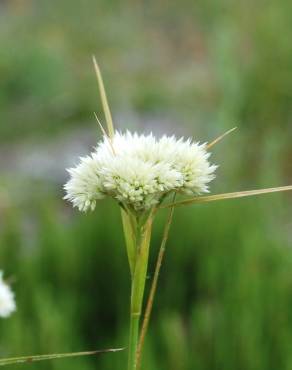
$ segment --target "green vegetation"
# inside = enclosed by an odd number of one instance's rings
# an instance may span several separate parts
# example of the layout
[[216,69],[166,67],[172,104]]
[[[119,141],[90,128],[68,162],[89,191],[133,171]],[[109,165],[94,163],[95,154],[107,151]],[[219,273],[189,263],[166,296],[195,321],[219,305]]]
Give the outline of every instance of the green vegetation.
[[[161,0],[145,2],[104,0],[96,1],[45,0],[40,3],[31,0],[26,2],[11,1],[0,3],[0,79],[0,141],[2,147],[0,165],[10,159],[9,146],[63,137],[75,129],[96,127],[92,112],[101,110],[91,57],[94,53],[102,68],[114,116],[119,126],[143,130],[142,123],[154,118],[163,122],[152,131],[182,134],[187,132],[202,140],[210,140],[236,124],[240,129],[214,148],[213,160],[220,165],[217,180],[211,191],[231,191],[292,184],[291,107],[292,89],[291,2],[287,0],[265,4],[242,1],[238,3],[184,0],[167,4]],[[146,344],[143,367],[150,370],[290,370],[292,366],[292,330],[291,301],[292,291],[291,194],[273,194],[259,198],[243,199],[178,209],[175,213]],[[88,350],[127,345],[130,278],[118,206],[101,202],[94,214],[80,214],[62,201],[61,180],[49,184],[16,174],[0,178],[0,266],[11,278],[17,298],[18,310],[11,318],[0,322],[0,357]],[[89,370],[93,369],[118,370],[126,361],[126,351],[87,358],[57,360],[41,364],[43,370]],[[166,215],[163,211],[154,230],[149,278],[152,274]],[[38,370],[40,363],[20,366]],[[51,159],[58,161],[57,153],[51,152]]]
[[[291,367],[290,343],[292,338],[292,324],[290,312],[292,253],[283,229],[267,216],[272,208],[279,219],[283,208],[283,195],[269,195],[259,199],[238,200],[177,210],[167,249],[167,255],[162,272],[152,323],[146,343],[145,368],[158,369],[205,369],[218,368],[273,369],[276,363],[282,370]],[[42,353],[121,346],[127,342],[129,279],[127,260],[117,206],[101,204],[98,212],[91,215],[69,215],[66,206],[60,200],[44,199],[28,210],[27,203],[20,208],[5,210],[4,230],[1,234],[1,261],[11,275],[17,279],[14,285],[18,300],[18,312],[8,320],[1,322],[1,349],[3,355]],[[96,366],[103,369],[115,369],[125,362],[125,353],[106,354],[98,358],[59,360],[49,363],[42,363],[42,369],[90,369]],[[152,240],[157,253],[165,215],[161,216]],[[149,274],[153,274],[153,257]]]

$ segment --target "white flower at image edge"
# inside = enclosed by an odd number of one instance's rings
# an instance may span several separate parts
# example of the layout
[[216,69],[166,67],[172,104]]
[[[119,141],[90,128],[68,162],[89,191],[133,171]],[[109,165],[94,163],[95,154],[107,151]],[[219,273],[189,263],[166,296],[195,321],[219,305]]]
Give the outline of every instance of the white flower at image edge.
[[112,197],[124,205],[138,211],[148,210],[162,200],[163,196],[175,191],[179,193],[190,195],[197,195],[208,192],[208,183],[215,178],[214,173],[217,167],[209,163],[210,153],[207,152],[206,145],[194,142],[190,139],[185,140],[166,136],[157,139],[152,135],[141,135],[128,133],[122,134],[117,131],[111,141],[105,137],[103,141],[99,142],[95,151],[86,157],[80,158],[80,163],[75,167],[68,170],[71,177],[64,187],[66,192],[65,198],[81,211],[94,210],[96,205],[96,201],[107,196]]
[[16,305],[14,297],[14,294],[10,288],[3,280],[3,273],[4,272],[0,271],[0,317],[5,318],[11,315],[16,309]]

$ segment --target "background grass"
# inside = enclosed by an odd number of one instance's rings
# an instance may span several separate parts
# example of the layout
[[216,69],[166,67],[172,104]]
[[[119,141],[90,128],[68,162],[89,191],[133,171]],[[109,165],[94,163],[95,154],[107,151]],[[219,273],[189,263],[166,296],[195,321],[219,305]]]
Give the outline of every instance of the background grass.
[[[291,107],[292,89],[291,2],[287,0],[269,3],[242,1],[236,3],[186,0],[170,2],[161,1],[73,0],[11,1],[0,2],[0,171],[0,262],[16,293],[19,311],[9,319],[0,321],[0,356],[84,350],[127,345],[129,274],[117,205],[102,201],[94,214],[81,215],[62,200],[62,185],[66,179],[65,169],[95,145],[98,133],[91,111],[102,112],[90,56],[95,54],[102,68],[116,124],[120,129],[193,136],[201,141],[210,140],[236,124],[240,129],[214,148],[213,160],[221,165],[211,192],[238,190],[292,184]],[[144,368],[154,370],[204,369],[245,370],[290,370],[292,366],[292,304],[291,194],[275,194],[254,198],[177,209],[169,241],[145,352]],[[122,369],[126,359],[126,352],[92,358],[70,359],[30,365],[32,369]],[[149,279],[153,273],[153,266],[165,218],[163,212],[155,226]]]

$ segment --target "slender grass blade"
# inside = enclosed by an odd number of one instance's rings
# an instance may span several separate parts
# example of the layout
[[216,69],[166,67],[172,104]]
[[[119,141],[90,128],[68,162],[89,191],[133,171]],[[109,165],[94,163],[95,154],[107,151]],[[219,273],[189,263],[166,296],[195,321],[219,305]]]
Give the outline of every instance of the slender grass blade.
[[55,359],[68,358],[86,356],[104,354],[102,353],[117,352],[124,350],[124,348],[116,348],[114,349],[107,349],[91,351],[77,352],[68,353],[56,354],[36,355],[32,356],[26,356],[10,358],[0,359],[0,366],[3,366],[24,363],[29,363],[39,361],[51,360]]

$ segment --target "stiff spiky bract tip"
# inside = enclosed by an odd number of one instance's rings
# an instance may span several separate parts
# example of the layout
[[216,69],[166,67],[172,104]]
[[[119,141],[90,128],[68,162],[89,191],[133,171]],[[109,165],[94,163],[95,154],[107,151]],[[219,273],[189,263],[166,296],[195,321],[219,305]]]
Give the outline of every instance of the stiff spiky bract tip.
[[224,133],[218,137],[208,144],[207,142],[206,146],[208,150],[209,149],[212,147],[228,135],[237,129],[237,127],[233,127],[233,128]]

